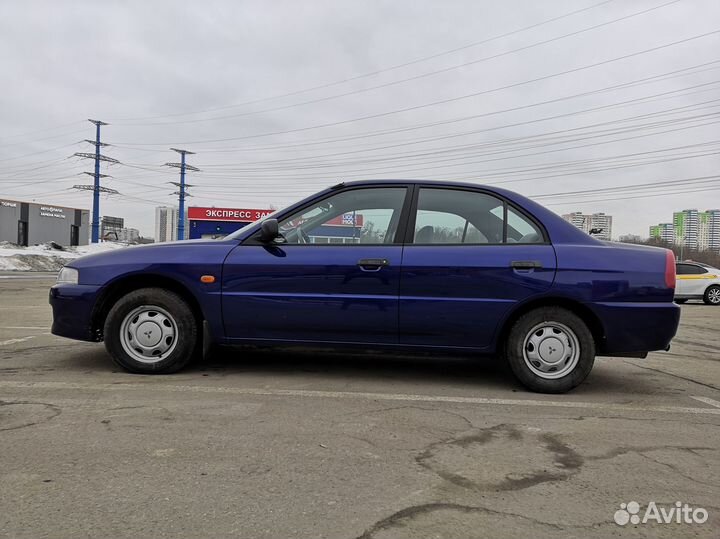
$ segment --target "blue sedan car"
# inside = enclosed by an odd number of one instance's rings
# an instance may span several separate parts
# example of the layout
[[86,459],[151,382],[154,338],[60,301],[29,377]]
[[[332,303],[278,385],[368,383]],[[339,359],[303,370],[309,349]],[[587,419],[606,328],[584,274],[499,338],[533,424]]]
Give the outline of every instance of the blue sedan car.
[[262,344],[416,350],[442,350],[503,356],[522,385],[534,391],[558,393],[573,389],[589,375],[596,355],[643,357],[650,351],[667,349],[679,323],[680,308],[674,304],[675,266],[670,250],[605,242],[592,238],[533,201],[507,190],[470,184],[414,181],[366,181],[338,184],[220,240],[198,240],[142,246],[83,257],[63,268],[50,292],[54,334],[81,340],[102,341],[116,363],[133,373],[171,373],[179,370],[211,345]]

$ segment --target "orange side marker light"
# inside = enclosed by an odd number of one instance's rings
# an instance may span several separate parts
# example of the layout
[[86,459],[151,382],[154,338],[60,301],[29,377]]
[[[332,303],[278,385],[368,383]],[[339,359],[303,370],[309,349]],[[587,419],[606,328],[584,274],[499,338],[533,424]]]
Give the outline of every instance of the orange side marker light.
[[208,283],[206,284],[214,283],[216,279],[215,280],[215,276],[211,275],[202,275],[199,280],[203,283]]

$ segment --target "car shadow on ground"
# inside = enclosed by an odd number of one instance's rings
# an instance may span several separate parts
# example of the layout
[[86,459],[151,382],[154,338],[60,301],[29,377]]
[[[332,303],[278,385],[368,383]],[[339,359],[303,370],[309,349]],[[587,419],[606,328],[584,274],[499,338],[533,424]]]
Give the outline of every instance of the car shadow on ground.
[[[202,361],[197,361],[183,372],[196,374],[229,377],[246,374],[277,377],[290,381],[297,379],[307,380],[309,375],[317,375],[317,380],[350,381],[366,384],[371,388],[375,385],[398,383],[409,386],[419,385],[423,390],[429,386],[467,388],[529,393],[515,378],[503,358],[492,356],[476,356],[422,353],[412,355],[380,351],[350,352],[241,349],[221,349]],[[657,374],[630,367],[633,372],[618,372],[615,362],[623,361],[616,358],[598,358],[594,368],[587,380],[572,392],[576,394],[658,394]]]
[[[82,351],[77,350],[70,355],[62,355],[61,366],[52,361],[38,370],[45,371],[73,371],[85,374],[112,374],[118,383],[130,382],[134,379],[148,379],[157,378],[165,383],[184,383],[209,378],[227,384],[246,377],[264,385],[271,379],[280,386],[302,384],[304,389],[323,390],[335,390],[346,383],[353,383],[352,391],[384,392],[389,391],[426,393],[438,389],[472,389],[475,395],[482,396],[486,390],[496,396],[519,394],[535,395],[519,384],[501,358],[481,356],[456,356],[436,354],[403,355],[395,353],[373,351],[359,352],[278,350],[234,348],[217,350],[203,360],[196,361],[178,373],[170,375],[135,375],[126,373],[114,364],[102,346],[95,345]],[[599,358],[588,379],[572,391],[573,395],[586,397],[601,396],[620,401],[637,396],[677,393],[678,389],[674,384],[668,384],[661,374],[625,364],[619,358]],[[38,369],[18,368],[16,372]]]
[[217,351],[203,361],[199,361],[190,366],[189,372],[233,374],[252,373],[287,377],[302,377],[307,378],[308,374],[317,374],[319,378],[348,378],[370,382],[392,381],[452,384],[473,383],[479,380],[509,387],[514,385],[511,375],[502,362],[492,357],[475,357],[421,354],[413,355],[374,351],[361,352],[277,350],[248,350],[240,348]]

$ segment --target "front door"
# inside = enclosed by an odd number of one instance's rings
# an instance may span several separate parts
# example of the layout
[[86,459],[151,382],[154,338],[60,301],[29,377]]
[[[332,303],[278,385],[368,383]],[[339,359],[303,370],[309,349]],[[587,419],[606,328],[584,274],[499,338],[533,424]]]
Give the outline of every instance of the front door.
[[556,266],[555,252],[541,227],[521,211],[493,195],[476,190],[420,187],[411,212],[408,243],[404,250],[400,292],[400,343],[411,345],[484,348],[490,345],[499,322],[517,302],[547,290],[552,284]]
[[256,238],[248,238],[228,255],[223,270],[223,313],[226,335],[233,339],[247,339],[320,342],[396,343],[398,327],[398,298],[402,248],[396,238],[408,190],[407,185],[350,189],[334,193],[290,215],[282,216],[279,225],[286,242],[263,246]]

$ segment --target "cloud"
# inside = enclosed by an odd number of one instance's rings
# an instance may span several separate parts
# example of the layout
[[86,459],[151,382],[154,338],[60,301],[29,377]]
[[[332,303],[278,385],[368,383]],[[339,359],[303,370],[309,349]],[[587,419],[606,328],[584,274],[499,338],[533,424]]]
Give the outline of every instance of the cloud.
[[[161,166],[177,157],[168,147],[180,145],[198,153],[190,158],[203,172],[189,176],[193,204],[246,207],[282,206],[342,179],[386,177],[463,178],[476,182],[497,183],[530,195],[695,177],[717,173],[720,157],[711,154],[718,144],[668,149],[717,141],[716,109],[698,104],[719,98],[720,63],[610,91],[596,90],[717,60],[718,34],[615,62],[522,85],[517,83],[592,64],[719,29],[720,4],[711,0],[678,2],[591,30],[541,45],[531,45],[665,4],[669,1],[611,2],[476,46],[466,46],[590,6],[593,2],[517,0],[499,3],[459,1],[453,2],[334,1],[90,2],[5,2],[0,7],[0,62],[6,83],[0,95],[0,196],[90,208],[90,194],[67,189],[90,179],[77,174],[92,167],[90,162],[65,157],[88,148],[78,141],[95,135],[86,117],[106,120],[102,138],[113,145],[103,151],[127,164],[103,168],[112,177],[104,183],[126,195],[102,200],[102,214],[124,216],[128,224],[152,235],[155,205],[175,203],[169,181],[175,180],[177,171]],[[648,225],[670,219],[673,209],[707,206],[717,191],[640,199],[602,200],[610,197],[578,197],[551,207],[556,211],[604,211],[615,215],[615,234],[646,234]],[[458,51],[369,76],[364,75],[453,49]],[[579,114],[568,114],[659,94],[657,98]],[[503,87],[507,88],[431,106],[422,105]],[[644,115],[648,117],[601,127],[584,127]],[[532,107],[528,105],[583,93],[588,95]],[[654,163],[650,156],[614,157],[659,150]],[[305,92],[298,91],[344,80],[348,81]],[[643,125],[662,120],[670,122],[654,127]],[[660,112],[690,106],[673,114]],[[604,138],[598,130],[612,128]]]

